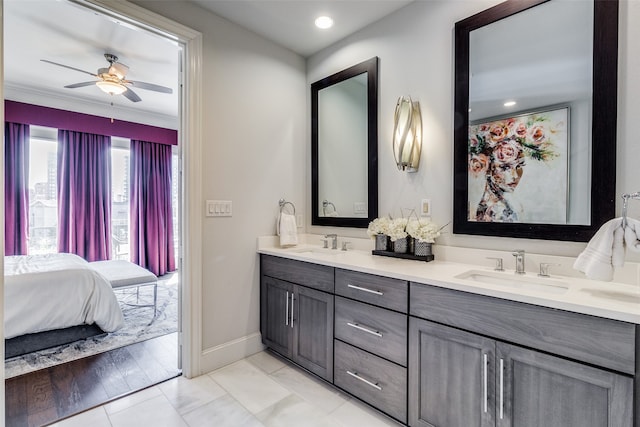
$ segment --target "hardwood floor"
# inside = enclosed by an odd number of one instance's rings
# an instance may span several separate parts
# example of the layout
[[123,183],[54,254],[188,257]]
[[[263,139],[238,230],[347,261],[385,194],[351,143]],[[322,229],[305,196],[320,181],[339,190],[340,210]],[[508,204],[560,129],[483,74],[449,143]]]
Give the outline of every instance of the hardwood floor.
[[128,394],[180,375],[177,365],[178,357],[177,334],[174,333],[63,364],[5,380],[6,412],[6,427],[39,426],[46,425]]

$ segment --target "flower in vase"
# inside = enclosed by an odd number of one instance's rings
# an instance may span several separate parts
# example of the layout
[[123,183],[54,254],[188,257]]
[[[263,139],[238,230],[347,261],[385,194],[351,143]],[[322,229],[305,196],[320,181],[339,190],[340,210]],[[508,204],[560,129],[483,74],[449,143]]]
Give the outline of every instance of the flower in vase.
[[406,228],[408,223],[408,218],[395,218],[390,221],[389,227],[388,234],[390,238],[394,242],[399,239],[406,238],[408,235]]
[[433,222],[425,220],[414,220],[407,223],[406,230],[409,235],[420,242],[434,243],[436,238],[440,236],[440,232],[441,228]]
[[388,235],[391,221],[391,219],[387,217],[381,217],[377,218],[370,222],[367,230],[367,234],[372,238],[379,234]]

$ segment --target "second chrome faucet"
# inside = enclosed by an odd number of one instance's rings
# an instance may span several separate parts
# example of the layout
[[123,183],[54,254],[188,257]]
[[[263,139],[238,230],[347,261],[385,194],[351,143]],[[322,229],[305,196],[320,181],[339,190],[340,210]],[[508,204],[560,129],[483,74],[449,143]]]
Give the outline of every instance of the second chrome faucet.
[[337,234],[328,234],[324,236],[326,240],[327,239],[332,238],[331,249],[337,249],[337,241],[338,237]]

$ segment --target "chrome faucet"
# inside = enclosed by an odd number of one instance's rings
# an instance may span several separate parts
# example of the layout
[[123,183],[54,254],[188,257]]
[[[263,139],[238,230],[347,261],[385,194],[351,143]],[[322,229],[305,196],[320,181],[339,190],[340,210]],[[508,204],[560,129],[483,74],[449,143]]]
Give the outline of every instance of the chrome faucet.
[[515,274],[525,274],[525,251],[523,250],[515,250],[512,254],[516,259],[516,265]]
[[337,249],[337,238],[338,238],[337,234],[328,234],[323,237],[327,238],[331,238],[332,240],[331,249]]

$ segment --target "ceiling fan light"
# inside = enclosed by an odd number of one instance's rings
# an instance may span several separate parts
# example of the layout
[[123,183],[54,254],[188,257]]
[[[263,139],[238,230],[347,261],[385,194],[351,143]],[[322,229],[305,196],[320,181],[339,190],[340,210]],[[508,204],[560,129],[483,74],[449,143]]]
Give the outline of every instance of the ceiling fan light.
[[99,81],[95,83],[102,91],[111,95],[119,95],[125,92],[128,89],[123,85],[115,82],[107,81]]

